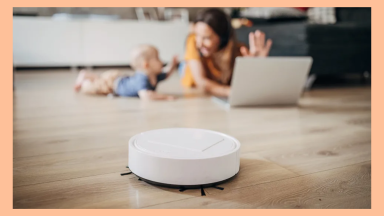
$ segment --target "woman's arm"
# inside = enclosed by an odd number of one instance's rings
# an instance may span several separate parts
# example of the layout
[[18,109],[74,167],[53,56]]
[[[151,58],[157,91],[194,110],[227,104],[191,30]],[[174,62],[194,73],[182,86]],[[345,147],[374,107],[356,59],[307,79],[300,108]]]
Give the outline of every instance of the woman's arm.
[[209,79],[205,76],[205,73],[203,65],[200,61],[201,60],[189,60],[188,59],[187,64],[191,71],[195,82],[197,87],[204,90],[204,91],[209,93],[215,96],[224,97],[228,97],[230,92],[230,87],[226,85],[222,85],[217,83],[216,82]]

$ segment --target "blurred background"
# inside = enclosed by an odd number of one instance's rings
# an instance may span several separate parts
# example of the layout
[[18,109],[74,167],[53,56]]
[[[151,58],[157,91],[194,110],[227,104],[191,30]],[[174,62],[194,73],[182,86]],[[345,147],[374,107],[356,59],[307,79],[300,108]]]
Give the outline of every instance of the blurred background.
[[[129,54],[134,46],[150,43],[159,49],[161,61],[168,63],[176,53],[182,60],[188,34],[193,30],[193,23],[198,12],[207,8],[44,8],[13,8],[13,54],[14,76],[13,107],[13,207],[18,209],[35,208],[39,209],[90,208],[247,208],[371,208],[371,8],[340,8],[336,7],[296,8],[283,7],[221,8],[229,15],[238,41],[248,46],[248,34],[260,28],[273,42],[269,56],[313,56],[313,64],[298,106],[263,106],[226,109],[197,88],[183,88],[178,72],[157,86],[157,92],[178,97],[175,101],[151,102],[133,97],[91,96],[75,92],[80,69],[86,68],[97,74],[112,68],[131,73]],[[241,171],[233,182],[223,183],[224,191],[208,188],[206,197],[201,197],[200,189],[180,192],[176,189],[164,189],[141,182],[133,175],[121,177],[119,173],[126,173],[128,142],[134,135],[153,129],[181,127],[208,129],[234,136],[241,142]],[[263,97],[276,94],[266,91]]]
[[[165,63],[169,62],[174,54],[182,56],[186,37],[191,30],[191,26],[198,12],[205,8],[95,8],[91,7],[71,8],[55,8],[19,7],[13,9],[13,53],[15,70],[30,70],[46,68],[70,68],[74,70],[84,67],[90,68],[103,67],[129,67],[128,53],[133,46],[142,43],[150,43],[159,48],[161,58]],[[270,56],[312,56],[314,60],[313,66],[310,73],[316,82],[323,83],[339,82],[352,77],[359,82],[369,82],[371,69],[371,8],[335,8],[331,7],[299,8],[276,7],[272,8],[221,8],[231,17],[237,40],[248,45],[248,33],[257,29],[264,31],[268,38],[272,39],[274,43],[270,52]]]

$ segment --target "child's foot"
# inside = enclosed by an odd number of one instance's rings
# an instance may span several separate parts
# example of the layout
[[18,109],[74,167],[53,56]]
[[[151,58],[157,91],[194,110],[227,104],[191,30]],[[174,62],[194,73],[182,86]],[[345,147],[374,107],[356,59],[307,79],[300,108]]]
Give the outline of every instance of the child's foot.
[[83,81],[84,83],[85,78],[86,70],[81,70],[79,73],[79,74],[75,82],[74,90],[77,92],[79,92],[81,88]]

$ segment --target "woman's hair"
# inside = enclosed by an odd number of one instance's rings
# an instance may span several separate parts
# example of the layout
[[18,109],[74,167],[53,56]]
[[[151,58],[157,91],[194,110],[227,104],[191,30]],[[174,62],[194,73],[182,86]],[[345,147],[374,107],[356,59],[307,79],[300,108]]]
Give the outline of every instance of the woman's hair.
[[229,18],[221,9],[215,8],[210,8],[212,9],[207,9],[199,13],[196,18],[195,23],[199,22],[203,22],[205,23],[212,28],[214,32],[218,35],[220,39],[220,43],[219,48],[220,49],[224,48],[232,37],[233,35],[233,29]]

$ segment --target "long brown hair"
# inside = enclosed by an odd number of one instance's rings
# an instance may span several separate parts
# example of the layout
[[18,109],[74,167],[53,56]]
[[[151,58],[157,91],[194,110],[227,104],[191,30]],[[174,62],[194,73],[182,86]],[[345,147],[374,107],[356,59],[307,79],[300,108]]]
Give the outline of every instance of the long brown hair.
[[220,39],[220,43],[219,48],[220,49],[224,48],[226,46],[233,35],[233,29],[231,24],[230,19],[221,9],[215,8],[210,8],[199,13],[196,18],[195,23],[199,22],[203,22],[210,26],[214,32],[218,35]]
[[195,23],[199,22],[203,22],[210,26],[214,32],[218,35],[220,39],[219,50],[212,58],[215,65],[222,73],[222,77],[219,81],[224,84],[229,84],[232,74],[234,66],[234,62],[235,58],[238,54],[237,46],[234,31],[231,24],[230,18],[225,12],[220,9],[216,8],[211,8],[200,12],[196,18]]

